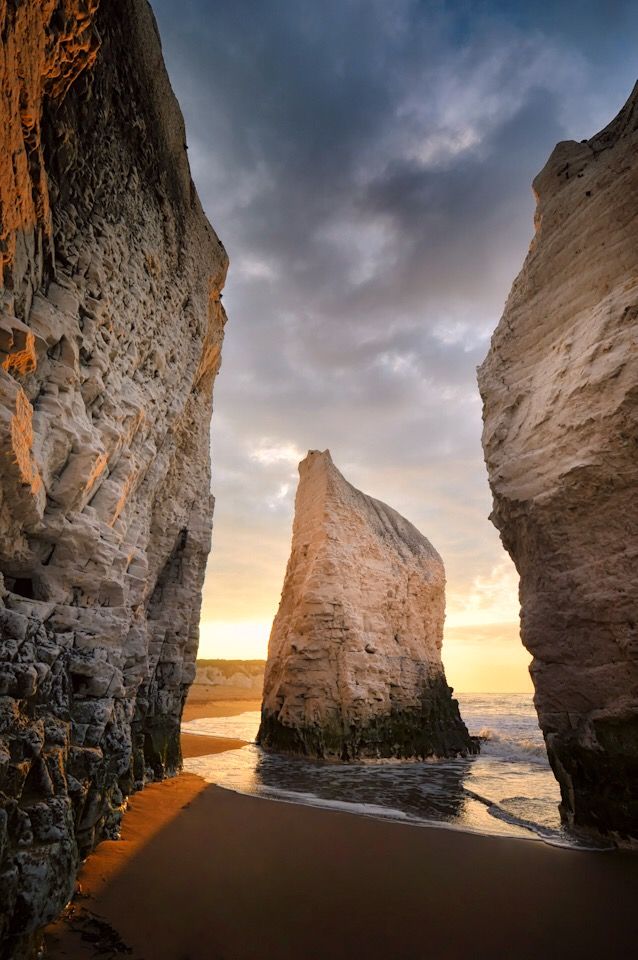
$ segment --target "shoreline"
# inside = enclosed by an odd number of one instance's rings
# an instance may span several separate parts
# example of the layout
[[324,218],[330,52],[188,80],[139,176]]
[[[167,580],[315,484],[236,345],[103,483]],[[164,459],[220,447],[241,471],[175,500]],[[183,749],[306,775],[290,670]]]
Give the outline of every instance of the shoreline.
[[[418,823],[260,795],[254,796],[207,783],[195,773],[184,772],[174,778],[150,785],[130,798],[119,841],[103,841],[81,867],[78,894],[62,916],[47,928],[45,938],[48,960],[81,960],[125,954],[133,960],[347,960],[359,955],[371,960],[555,960],[578,955],[579,960],[622,959],[635,949],[635,905],[638,894],[638,859],[626,852],[558,847],[539,838],[491,835],[442,824]],[[222,752],[243,741],[192,734],[209,752]]]
[[[248,793],[226,785],[214,784],[203,781],[219,790],[239,796],[302,807],[333,812],[355,817],[363,817],[374,821],[418,829],[450,831],[477,837],[504,839],[514,842],[535,843],[545,844],[554,849],[593,854],[624,852],[634,849],[611,845],[599,846],[562,842],[534,833],[531,827],[527,828],[527,833],[518,835],[502,833],[442,820],[421,820],[404,815],[399,811],[387,814],[383,812],[386,808],[372,809],[374,805],[367,805],[370,810],[364,809],[366,805],[347,801],[331,800],[304,801],[294,798],[302,795],[291,792],[287,797],[285,791],[273,791],[273,796],[262,793]],[[194,776],[201,777],[192,771],[183,771]]]
[[181,732],[181,739],[182,759],[185,760],[194,757],[211,755],[237,749],[248,745],[248,741],[236,738],[220,737],[197,733]]
[[[534,822],[491,816],[486,824],[474,825],[413,816],[399,809],[369,803],[321,798],[309,792],[305,793],[265,787],[256,792],[207,779],[198,769],[186,766],[187,771],[224,790],[240,795],[326,810],[340,811],[349,815],[358,816],[409,826],[458,831],[476,836],[499,837],[545,843],[559,849],[583,850],[597,853],[615,849],[614,844],[597,843],[594,839],[575,835],[563,837],[555,830],[543,833]],[[234,698],[223,700],[205,700],[200,693],[195,704],[196,716],[184,716],[186,724],[192,719],[204,719],[200,714],[202,709],[207,710],[206,718],[237,715],[244,712],[260,712],[261,702],[254,700],[238,701]],[[219,745],[224,738],[218,735],[190,731],[182,734],[183,757],[187,759],[223,752]],[[364,767],[417,765],[424,762],[418,758],[394,759],[390,758],[382,759],[362,758],[356,762]],[[194,752],[184,752],[184,737],[192,737],[210,740],[212,749],[208,750],[202,745]],[[228,739],[226,749],[232,750],[249,745],[252,741],[235,740],[235,745]],[[473,795],[471,799],[486,808],[494,805],[478,795]],[[326,758],[320,761],[324,765],[339,767],[341,762],[333,758]],[[286,757],[292,763],[298,761],[303,763],[306,758],[297,754],[291,754]],[[499,828],[499,824],[512,826],[511,832]]]
[[261,711],[261,700],[253,698],[240,699],[236,698],[218,699],[199,699],[187,700],[185,704],[182,719],[182,723],[197,719],[206,719],[233,716],[253,710]]
[[583,960],[630,956],[635,943],[635,898],[638,891],[637,864],[630,854],[612,853],[594,857],[586,851],[559,850],[540,843],[521,844],[511,839],[427,828],[400,830],[398,824],[236,794],[204,783],[193,775],[186,774],[144,790],[127,826],[129,837],[150,808],[164,810],[163,828],[122,855],[109,874],[100,846],[81,873],[82,898],[72,906],[70,915],[48,928],[47,957],[72,960],[103,955],[103,941],[93,939],[99,932],[130,949],[131,960],[211,960],[217,956],[237,960],[343,960],[359,954],[371,960],[420,960],[427,955],[437,959],[532,960],[577,956]]

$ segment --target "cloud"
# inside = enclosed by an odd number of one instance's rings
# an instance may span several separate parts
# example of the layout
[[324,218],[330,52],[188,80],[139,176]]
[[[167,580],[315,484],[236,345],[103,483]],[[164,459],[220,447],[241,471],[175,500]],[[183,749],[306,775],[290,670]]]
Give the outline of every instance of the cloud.
[[252,451],[250,455],[252,459],[262,464],[267,465],[285,463],[297,465],[304,455],[302,451],[292,444],[288,443],[278,443],[270,439],[262,438],[259,442],[257,448]]
[[488,574],[475,577],[468,589],[461,593],[451,592],[448,598],[446,622],[449,628],[518,623],[519,614],[518,591],[519,578],[513,565],[509,559],[503,558]]
[[[611,18],[601,4],[564,0],[559,4],[505,2],[451,3],[417,0],[279,0],[275,5],[248,0],[217,0],[213,8],[203,0],[154,0],[170,75],[185,113],[192,171],[205,208],[230,253],[231,265],[224,298],[229,317],[221,372],[216,385],[213,442],[214,490],[217,498],[214,546],[205,595],[205,619],[268,619],[277,603],[288,550],[297,461],[310,448],[329,449],[349,480],[400,510],[429,536],[446,561],[450,595],[476,597],[504,561],[497,535],[487,520],[490,498],[480,447],[481,415],[474,375],[531,238],[533,205],[530,184],[558,139],[589,136],[618,110],[633,84],[631,39],[638,25],[636,4],[616,3]],[[516,586],[505,577],[493,600],[508,610],[516,603]]]

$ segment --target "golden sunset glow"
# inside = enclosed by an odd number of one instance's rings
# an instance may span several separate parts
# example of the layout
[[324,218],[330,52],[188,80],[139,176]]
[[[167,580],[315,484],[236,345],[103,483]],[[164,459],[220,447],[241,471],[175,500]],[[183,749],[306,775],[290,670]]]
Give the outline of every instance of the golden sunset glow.
[[[533,689],[528,670],[530,656],[520,642],[518,622],[472,625],[460,627],[446,626],[443,650],[443,658],[448,682],[458,692],[525,692]],[[202,621],[200,629],[200,645],[199,656],[204,659],[265,659],[272,619],[224,620]]]
[[624,960],[635,955],[638,834],[638,536],[636,435],[638,393],[638,83],[635,79],[638,2],[406,0],[0,0],[0,938],[0,960],[134,958],[154,960]]
[[[530,656],[521,643],[519,634],[518,577],[510,559],[504,555],[487,576],[476,577],[465,590],[463,584],[448,578],[447,609],[443,651],[443,660],[448,681],[458,692],[525,692],[533,689],[528,670]],[[200,634],[199,657],[203,659],[265,659],[272,621],[277,609],[288,553],[287,537],[254,542],[247,530],[243,536],[234,537],[231,555],[216,557],[214,544],[204,591],[204,603]],[[223,528],[220,537],[223,549],[228,539]]]

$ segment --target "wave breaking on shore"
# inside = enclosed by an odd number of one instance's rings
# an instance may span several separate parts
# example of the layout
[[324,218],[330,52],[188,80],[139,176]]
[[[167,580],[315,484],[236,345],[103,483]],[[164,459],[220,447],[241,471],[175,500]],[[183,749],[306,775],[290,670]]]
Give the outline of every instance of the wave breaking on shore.
[[254,742],[261,715],[253,710],[235,716],[193,720],[183,725],[184,732],[209,736],[234,737],[249,741],[247,746],[211,756],[192,757],[185,762],[186,769],[219,786],[235,792],[287,802],[322,807],[414,825],[434,826],[485,834],[539,840],[562,846],[592,848],[564,830],[558,812],[559,792],[545,753],[544,744],[529,695],[467,695],[458,696],[470,731],[484,740],[480,757],[405,763],[376,761],[343,764],[262,752]]

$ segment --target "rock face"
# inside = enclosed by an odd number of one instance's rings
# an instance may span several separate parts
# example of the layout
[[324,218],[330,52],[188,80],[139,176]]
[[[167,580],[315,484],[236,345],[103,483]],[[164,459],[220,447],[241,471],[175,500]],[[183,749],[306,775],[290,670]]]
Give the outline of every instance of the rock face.
[[492,518],[520,573],[522,640],[533,656],[532,674],[536,690],[535,700],[550,760],[561,787],[563,816],[569,823],[628,841],[638,841],[638,221],[638,87],[623,110],[607,128],[587,142],[560,142],[533,186],[538,197],[537,232],[523,268],[515,282],[478,379],[484,402],[484,448],[494,500]]
[[48,0],[15,4],[0,0],[2,110],[0,172],[0,445],[0,934],[5,956],[20,957],[40,925],[58,912],[72,892],[78,861],[100,838],[116,834],[124,798],[147,780],[171,774],[180,766],[179,725],[183,701],[195,671],[200,597],[211,527],[209,437],[213,381],[218,368],[225,317],[219,299],[227,265],[226,253],[204,217],[190,178],[182,119],[164,69],[155,22],[145,0]]
[[267,749],[345,760],[369,757],[414,757],[447,756],[475,751],[445,678],[441,657],[445,602],[445,578],[442,560],[428,541],[396,511],[353,488],[335,467],[328,452],[311,451],[300,465],[292,544],[280,606],[272,627],[266,669],[259,743]]

